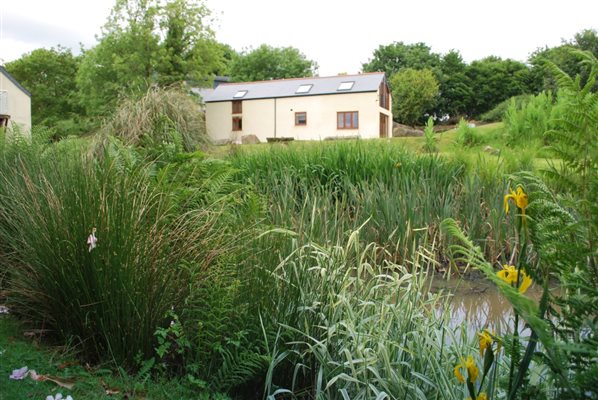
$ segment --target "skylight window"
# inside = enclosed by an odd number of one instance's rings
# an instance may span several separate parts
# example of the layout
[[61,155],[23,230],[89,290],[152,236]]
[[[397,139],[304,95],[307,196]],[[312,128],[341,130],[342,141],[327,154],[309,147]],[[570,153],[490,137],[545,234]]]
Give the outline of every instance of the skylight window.
[[337,90],[341,91],[342,90],[351,90],[355,82],[353,81],[349,81],[345,82],[341,82]]
[[302,84],[304,85],[300,85],[296,91],[296,93],[307,93],[310,91],[313,86],[313,84]]
[[233,97],[234,98],[242,98],[246,95],[248,91],[246,90],[240,90],[242,91],[238,91]]

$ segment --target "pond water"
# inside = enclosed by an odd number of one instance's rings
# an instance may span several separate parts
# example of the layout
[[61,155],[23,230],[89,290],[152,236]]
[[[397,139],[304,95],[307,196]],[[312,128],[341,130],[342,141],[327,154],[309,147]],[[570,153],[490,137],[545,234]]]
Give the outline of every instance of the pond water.
[[[431,290],[435,292],[442,291],[450,293],[451,297],[449,303],[451,319],[450,328],[457,328],[466,322],[468,337],[483,329],[487,329],[499,335],[511,330],[514,324],[512,306],[499,292],[494,285],[483,279],[470,280],[462,279],[454,279],[448,280],[439,277],[432,279]],[[539,301],[541,295],[541,287],[534,285],[527,290],[525,295]],[[525,335],[524,323],[520,322],[520,332]]]

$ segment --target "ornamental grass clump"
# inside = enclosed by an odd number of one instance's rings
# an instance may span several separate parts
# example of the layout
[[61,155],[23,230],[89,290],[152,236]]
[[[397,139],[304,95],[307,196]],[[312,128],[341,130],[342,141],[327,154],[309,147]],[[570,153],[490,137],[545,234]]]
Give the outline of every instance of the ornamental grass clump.
[[[128,170],[121,169],[107,157],[101,162],[84,157],[81,151],[52,147],[0,154],[0,265],[6,268],[9,306],[13,312],[54,337],[75,343],[89,360],[113,360],[128,366],[134,365],[136,356],[148,358],[153,354],[153,336],[157,327],[163,325],[166,310],[179,307],[186,296],[190,274],[207,268],[220,251],[225,251],[214,225],[216,214],[203,209],[180,214],[174,211],[173,196],[157,188],[148,169],[140,165]],[[94,246],[88,241],[92,234],[95,238]]]

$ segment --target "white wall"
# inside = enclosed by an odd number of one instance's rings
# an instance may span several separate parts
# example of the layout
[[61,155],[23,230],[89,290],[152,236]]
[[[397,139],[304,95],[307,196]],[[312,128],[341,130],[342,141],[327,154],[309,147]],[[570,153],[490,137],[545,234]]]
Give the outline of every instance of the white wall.
[[0,73],[0,91],[3,91],[7,92],[8,100],[8,114],[10,118],[9,126],[14,124],[18,125],[18,129],[26,136],[30,137],[31,133],[31,98],[26,94],[1,72]]
[[[268,137],[291,137],[297,140],[320,140],[330,137],[358,136],[362,138],[379,138],[380,112],[388,115],[389,119],[387,137],[392,137],[392,117],[390,111],[379,107],[378,100],[378,93],[374,92],[365,93],[348,93],[328,95],[290,97],[286,98],[255,100],[244,100],[242,107],[243,128],[242,132],[232,132],[232,102],[206,103],[206,122],[208,133],[216,143],[226,140],[239,140],[241,135],[255,135],[264,143]],[[348,112],[359,111],[359,129],[337,129],[337,112]],[[295,112],[307,112],[307,126],[295,126]]]

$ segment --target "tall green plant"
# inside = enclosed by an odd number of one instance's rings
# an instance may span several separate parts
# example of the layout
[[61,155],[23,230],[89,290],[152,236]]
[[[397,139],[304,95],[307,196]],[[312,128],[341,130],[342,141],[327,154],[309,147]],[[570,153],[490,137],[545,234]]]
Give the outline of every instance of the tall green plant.
[[423,150],[428,153],[433,153],[437,151],[437,139],[434,132],[434,124],[433,117],[430,116],[427,121],[424,131],[424,141]]
[[[153,353],[154,331],[165,322],[165,312],[172,307],[178,308],[189,293],[184,283],[189,279],[189,265],[198,270],[207,269],[218,253],[226,248],[214,224],[217,214],[202,208],[178,215],[170,194],[159,190],[145,165],[138,165],[129,170],[120,169],[108,156],[101,163],[84,157],[80,149],[60,146],[37,149],[32,145],[24,152],[5,152],[0,155],[0,236],[2,265],[8,269],[9,302],[15,313],[24,317],[60,338],[74,338],[86,356],[96,360],[109,358],[128,365],[134,365],[136,356],[150,357]],[[91,247],[88,238],[95,227],[98,246]]]

